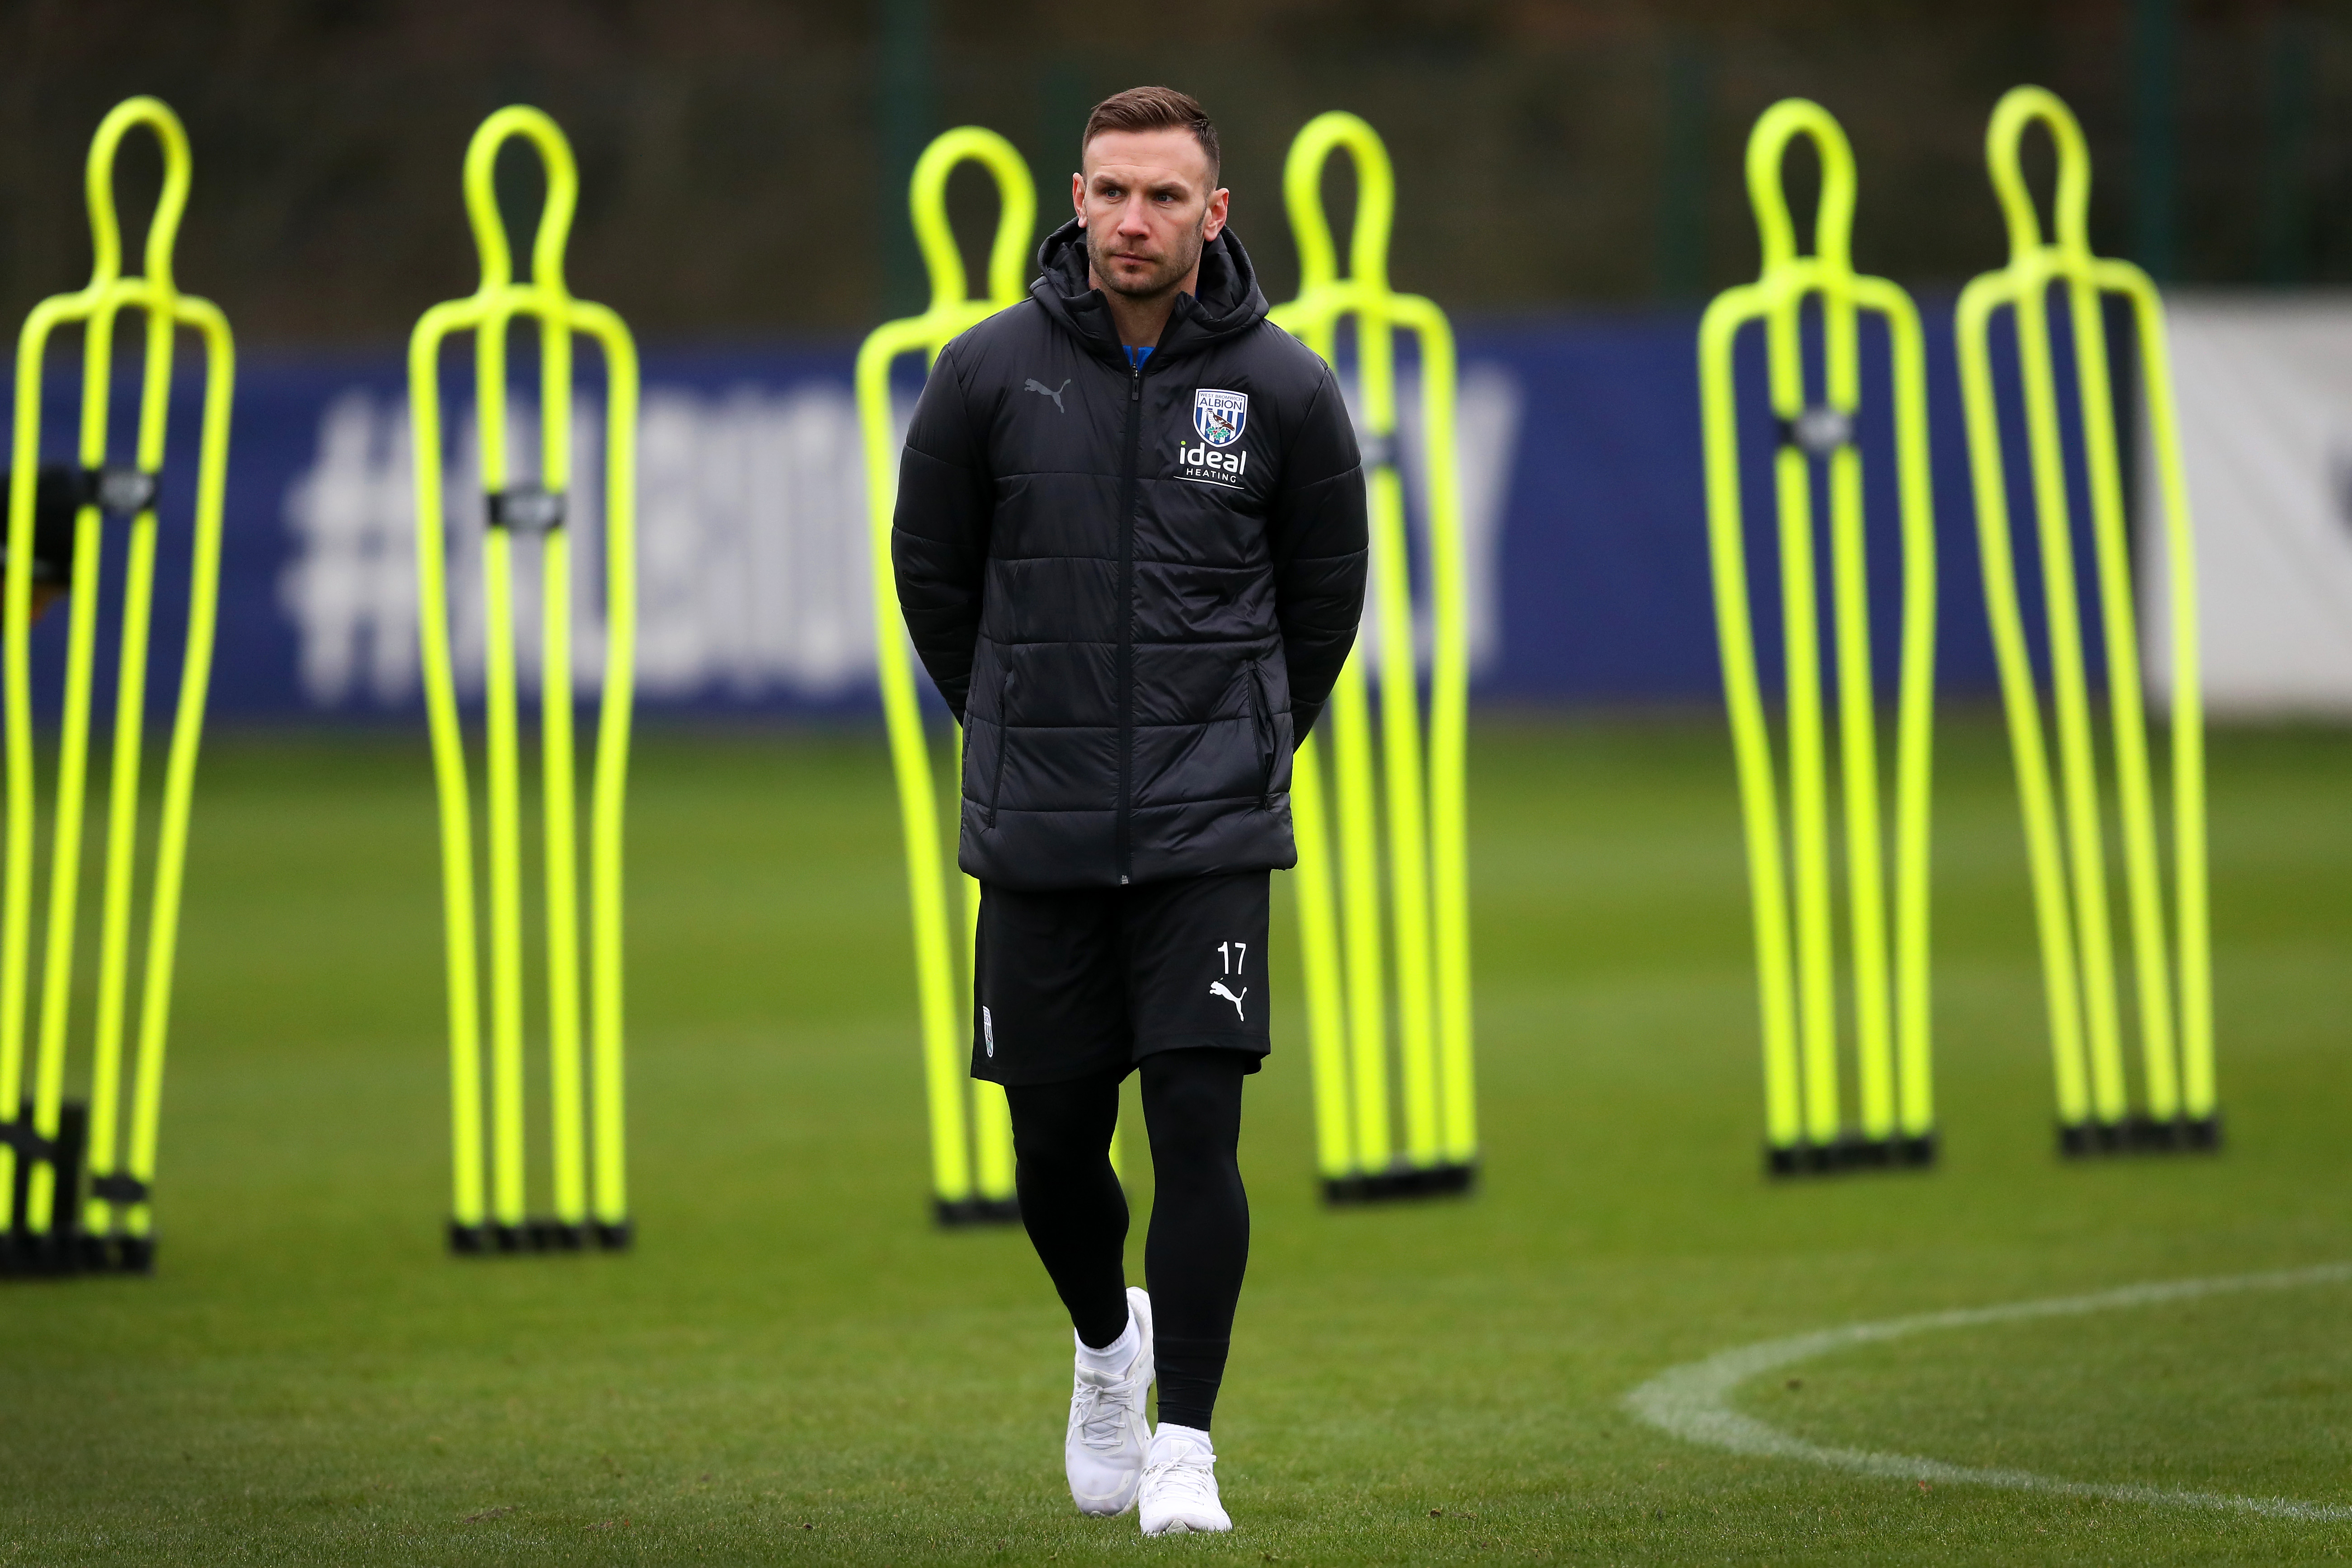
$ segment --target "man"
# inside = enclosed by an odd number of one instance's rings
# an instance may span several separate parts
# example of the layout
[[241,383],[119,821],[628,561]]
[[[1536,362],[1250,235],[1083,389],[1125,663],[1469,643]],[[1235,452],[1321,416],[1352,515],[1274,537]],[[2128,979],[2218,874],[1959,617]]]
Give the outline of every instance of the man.
[[[964,333],[942,353],[918,405],[904,452],[892,546],[899,600],[919,656],[965,731],[960,863],[983,885],[975,969],[973,1074],[1007,1089],[1024,1224],[1073,1321],[1077,1361],[1064,1455],[1072,1497],[1083,1512],[1115,1516],[1136,1505],[1146,1535],[1230,1530],[1214,1479],[1211,1422],[1246,1258],[1249,1215],[1236,1162],[1243,1081],[1269,1052],[1268,871],[1296,864],[1287,803],[1292,752],[1314,722],[1349,652],[1361,612],[1366,556],[1364,484],[1350,422],[1329,368],[1271,323],[1249,259],[1229,229],[1215,130],[1192,97],[1165,88],[1136,88],[1094,108],[1072,187],[1076,217],[1045,240],[1031,299]],[[1141,1290],[1124,1286],[1125,1200],[1108,1159],[1121,1079],[1139,1069],[1157,1184]],[[1155,1372],[1160,1390],[1157,1432],[1143,1413]]]

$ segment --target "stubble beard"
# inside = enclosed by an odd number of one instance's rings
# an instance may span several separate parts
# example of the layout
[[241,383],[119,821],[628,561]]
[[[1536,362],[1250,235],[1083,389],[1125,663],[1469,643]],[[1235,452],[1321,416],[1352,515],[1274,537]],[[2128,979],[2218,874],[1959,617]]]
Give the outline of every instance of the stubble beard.
[[1205,221],[1205,213],[1202,224],[1197,224],[1179,237],[1178,248],[1142,281],[1124,281],[1114,268],[1095,228],[1088,226],[1085,232],[1091,273],[1101,288],[1135,302],[1149,302],[1172,293],[1198,263],[1205,244],[1201,232]]

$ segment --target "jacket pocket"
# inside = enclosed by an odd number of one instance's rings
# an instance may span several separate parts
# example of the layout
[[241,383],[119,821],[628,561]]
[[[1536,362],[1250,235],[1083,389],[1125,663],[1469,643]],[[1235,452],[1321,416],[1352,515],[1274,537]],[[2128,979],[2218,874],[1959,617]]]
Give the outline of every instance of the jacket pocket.
[[999,807],[1002,801],[1006,761],[1011,743],[1012,731],[1009,720],[1009,703],[1014,682],[1013,671],[1007,668],[999,680],[997,706],[998,742],[986,811],[988,826],[992,829],[996,825]]
[[1274,780],[1279,759],[1276,724],[1263,661],[1254,660],[1250,663],[1252,714],[1261,765],[1261,809],[1271,809]]

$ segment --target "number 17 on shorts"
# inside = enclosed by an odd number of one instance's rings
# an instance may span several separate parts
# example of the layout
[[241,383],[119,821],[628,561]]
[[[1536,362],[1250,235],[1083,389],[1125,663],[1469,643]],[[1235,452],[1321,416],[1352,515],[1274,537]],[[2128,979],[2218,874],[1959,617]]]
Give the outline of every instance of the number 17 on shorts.
[[1235,1012],[1237,1024],[1245,1026],[1248,1022],[1246,1001],[1248,989],[1245,979],[1249,945],[1246,942],[1228,941],[1219,944],[1217,951],[1222,965],[1222,976],[1210,982],[1209,994],[1231,1004]]

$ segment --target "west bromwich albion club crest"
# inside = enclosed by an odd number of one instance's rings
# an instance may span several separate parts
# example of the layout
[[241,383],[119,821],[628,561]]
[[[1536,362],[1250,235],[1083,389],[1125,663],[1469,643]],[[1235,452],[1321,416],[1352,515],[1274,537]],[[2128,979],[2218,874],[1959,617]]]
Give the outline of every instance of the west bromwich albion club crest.
[[1192,420],[1197,433],[1210,446],[1222,448],[1240,440],[1246,424],[1249,400],[1247,394],[1206,388],[1196,390]]

